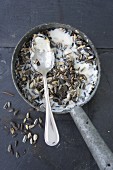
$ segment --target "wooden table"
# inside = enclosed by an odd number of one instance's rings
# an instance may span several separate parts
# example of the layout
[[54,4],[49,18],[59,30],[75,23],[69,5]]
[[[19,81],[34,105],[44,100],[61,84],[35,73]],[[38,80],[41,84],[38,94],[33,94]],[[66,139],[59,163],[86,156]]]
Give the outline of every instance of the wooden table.
[[[11,101],[13,106],[18,109],[21,109],[21,113],[25,115],[30,107],[18,94],[13,84],[11,76],[11,59],[14,48],[20,39],[27,31],[33,27],[43,23],[56,22],[68,24],[79,29],[88,35],[88,36],[94,43],[98,51],[101,64],[101,81],[96,94],[90,102],[84,106],[84,108],[91,120],[109,147],[113,152],[113,1],[111,0],[104,1],[94,0],[93,1],[89,0],[41,0],[1,0],[0,3],[0,170],[64,170],[98,170],[98,168],[86,145],[78,131],[70,115],[55,115],[61,137],[59,146],[53,147],[49,147],[45,145],[43,137],[43,129],[38,128],[36,129],[40,136],[36,148],[32,146],[28,143],[24,144],[22,142],[22,134],[18,135],[19,144],[16,150],[22,152],[25,147],[28,153],[18,159],[11,155],[7,151],[7,147],[9,143],[14,144],[15,139],[11,137],[9,133],[4,130],[4,126],[9,124],[10,120],[15,119],[12,113],[9,113],[3,110],[3,106],[6,101]],[[34,111],[30,114],[36,118],[38,114],[44,118],[44,114],[39,112]],[[4,91],[9,91],[15,94],[15,96],[11,97],[1,93]],[[17,118],[21,120],[21,116]]]

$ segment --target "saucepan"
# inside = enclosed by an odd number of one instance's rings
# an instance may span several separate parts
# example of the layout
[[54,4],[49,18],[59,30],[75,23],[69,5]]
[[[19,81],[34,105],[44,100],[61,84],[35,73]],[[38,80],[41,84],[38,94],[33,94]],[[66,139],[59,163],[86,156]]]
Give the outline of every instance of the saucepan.
[[17,80],[15,74],[15,63],[23,44],[29,39],[30,39],[32,35],[38,33],[39,31],[44,30],[51,28],[62,28],[72,30],[74,31],[75,30],[79,32],[79,33],[85,41],[87,41],[89,45],[92,49],[96,57],[98,69],[98,78],[94,89],[89,97],[79,105],[74,106],[67,109],[61,110],[54,110],[52,111],[58,114],[60,114],[70,113],[70,114],[81,134],[89,149],[91,153],[98,165],[101,170],[113,170],[113,154],[99,134],[98,132],[90,120],[87,115],[82,108],[82,106],[88,102],[94,95],[96,91],[99,84],[100,78],[100,64],[97,52],[93,44],[85,34],[72,27],[68,25],[56,23],[48,23],[50,24],[46,24],[40,25],[34,28],[24,35],[24,37],[20,40],[15,49],[13,54],[11,68],[12,72],[12,76],[14,84],[17,90],[20,95],[28,104],[37,109],[37,107],[29,102],[25,97],[20,90],[19,86],[18,88]]

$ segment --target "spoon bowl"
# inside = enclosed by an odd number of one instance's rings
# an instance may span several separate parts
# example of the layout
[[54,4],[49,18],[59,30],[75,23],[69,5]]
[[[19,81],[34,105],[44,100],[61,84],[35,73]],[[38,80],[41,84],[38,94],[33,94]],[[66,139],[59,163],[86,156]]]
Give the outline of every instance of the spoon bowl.
[[[41,52],[38,50],[37,49],[34,55],[31,55],[31,61],[32,65],[36,71],[40,72],[42,75],[46,75],[54,66],[54,53],[51,51],[46,52],[46,51]],[[51,61],[46,60],[51,56]],[[38,59],[37,61],[37,57],[38,55]]]

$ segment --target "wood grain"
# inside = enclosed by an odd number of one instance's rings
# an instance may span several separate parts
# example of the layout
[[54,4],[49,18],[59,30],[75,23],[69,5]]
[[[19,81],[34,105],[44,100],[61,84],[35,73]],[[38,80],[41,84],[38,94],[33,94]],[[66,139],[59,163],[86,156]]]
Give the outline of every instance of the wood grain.
[[[22,1],[8,0],[1,0],[0,2],[0,134],[1,132],[0,141],[0,169],[3,170],[24,170],[33,170],[37,169],[46,170],[99,170],[89,151],[69,114],[65,115],[55,115],[58,125],[61,138],[60,145],[54,148],[47,147],[44,142],[43,137],[43,130],[37,129],[40,136],[39,142],[36,149],[28,144],[24,145],[21,144],[22,138],[20,134],[18,138],[20,145],[18,149],[22,152],[25,147],[28,151],[27,155],[22,157],[18,160],[7,153],[7,147],[9,143],[13,143],[14,139],[5,131],[3,127],[8,124],[11,119],[14,119],[12,115],[3,110],[3,106],[6,101],[11,101],[15,108],[20,109],[23,116],[27,112],[30,107],[18,94],[13,84],[11,74],[11,59],[14,48],[22,36],[31,28],[43,23],[54,22],[69,24],[79,29],[88,35],[98,49],[99,56],[101,64],[101,81],[98,89],[93,99],[89,103],[84,106],[84,108],[91,120],[101,135],[112,151],[113,151],[113,81],[113,18],[113,0],[102,1],[94,0],[93,1],[87,0],[48,0],[26,0]],[[15,94],[15,97],[8,96],[2,93],[1,92],[7,90]],[[32,114],[35,118],[40,115],[44,118],[44,114],[39,112],[33,111]],[[20,115],[19,119],[21,119]]]
[[23,0],[25,1],[5,0],[6,1],[1,0],[0,3],[0,47],[15,47],[15,46],[20,39],[26,32],[27,31],[33,27],[43,23],[54,22],[58,22],[62,23],[69,24],[79,29],[88,35],[89,37],[94,43],[97,48],[113,48],[113,2],[112,0],[104,1],[92,0],[94,1],[86,0],[52,0],[46,1],[48,0]]

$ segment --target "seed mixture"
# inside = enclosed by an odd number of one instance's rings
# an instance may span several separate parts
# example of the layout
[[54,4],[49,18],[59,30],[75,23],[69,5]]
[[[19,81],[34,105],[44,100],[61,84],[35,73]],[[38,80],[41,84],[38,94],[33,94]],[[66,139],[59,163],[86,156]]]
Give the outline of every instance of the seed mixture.
[[53,111],[58,112],[74,107],[76,105],[80,105],[84,103],[88,99],[91,94],[97,83],[98,77],[98,70],[97,59],[92,49],[87,40],[85,41],[84,39],[77,30],[74,31],[61,28],[50,28],[52,29],[45,30],[33,35],[28,41],[24,43],[16,60],[15,67],[15,72],[16,80],[18,87],[25,98],[34,106],[38,108],[42,111],[46,110],[45,109],[45,101],[44,92],[43,79],[41,74],[35,71],[31,63],[30,56],[30,52],[35,44],[34,45],[34,40],[38,37],[43,37],[50,40],[50,46],[54,53],[55,59],[55,63],[53,68],[49,73],[48,71],[47,77],[49,92],[51,106]]
[[[13,139],[14,137],[14,142],[10,142],[7,148],[7,151],[13,155],[15,155],[16,158],[18,158],[26,153],[27,151],[25,148],[24,153],[20,152],[18,149],[18,147],[19,143],[26,143],[26,142],[34,146],[36,146],[37,143],[39,138],[39,134],[37,133],[35,133],[31,130],[38,126],[39,128],[43,128],[43,121],[41,117],[35,118],[34,120],[33,116],[32,118],[30,112],[27,112],[24,118],[19,121],[18,116],[20,113],[20,111],[14,108],[13,107],[11,102],[9,101],[4,104],[3,109],[5,109],[8,113],[9,111],[9,109],[13,109],[13,112],[9,114],[13,114],[14,118],[14,120],[12,119],[7,126],[5,124],[4,129],[5,129],[10,132],[10,136],[11,135]],[[18,140],[18,135],[21,134],[22,136],[22,141],[20,142]],[[14,113],[17,112],[16,114]]]

